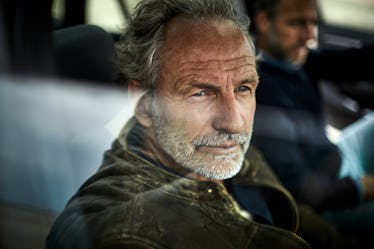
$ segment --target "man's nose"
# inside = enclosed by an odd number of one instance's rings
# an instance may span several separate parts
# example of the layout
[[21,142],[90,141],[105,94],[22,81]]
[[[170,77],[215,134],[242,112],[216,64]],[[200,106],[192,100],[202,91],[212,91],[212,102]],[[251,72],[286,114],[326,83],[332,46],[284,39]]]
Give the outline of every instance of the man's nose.
[[241,107],[235,98],[234,94],[231,95],[223,97],[217,100],[216,113],[213,122],[213,128],[218,131],[232,134],[236,134],[244,131],[244,120],[241,111]]
[[307,23],[303,26],[302,31],[302,36],[303,40],[307,41],[316,39],[317,27],[314,23]]

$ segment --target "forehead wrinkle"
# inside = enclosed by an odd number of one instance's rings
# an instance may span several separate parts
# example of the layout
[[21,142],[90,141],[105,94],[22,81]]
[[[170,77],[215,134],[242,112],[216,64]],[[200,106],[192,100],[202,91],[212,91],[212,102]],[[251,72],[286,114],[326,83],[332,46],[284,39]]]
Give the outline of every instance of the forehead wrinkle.
[[[176,90],[186,85],[182,84],[189,80],[191,86],[196,85],[200,85],[204,84],[209,85],[212,87],[215,85],[221,85],[219,84],[220,78],[225,77],[227,82],[229,82],[229,78],[233,76],[235,86],[245,83],[248,83],[256,85],[258,84],[258,75],[256,69],[248,69],[248,68],[239,72],[235,72],[232,70],[226,70],[224,75],[218,76],[213,72],[210,73],[209,71],[214,71],[218,69],[185,69],[184,72],[188,73],[176,79],[173,89]],[[196,71],[203,71],[207,72],[204,75],[196,73]],[[244,75],[236,80],[235,78],[237,74],[242,74]],[[216,87],[220,88],[219,86]]]
[[215,69],[227,71],[235,69],[240,67],[247,66],[255,66],[254,56],[245,56],[239,58],[223,60],[218,60],[194,61],[188,61],[181,64],[181,71],[190,70],[198,70]]
[[[182,76],[177,78],[174,85],[174,90],[176,90],[184,86],[186,81],[190,81],[191,85],[194,85],[194,83],[202,83],[214,85],[215,83],[219,81],[219,77],[218,77],[213,73],[205,73],[204,75],[198,74],[195,73],[196,70],[191,70],[187,69],[183,71],[185,75],[182,74]],[[203,70],[198,70],[201,71]]]
[[[247,68],[242,70],[237,74],[242,75],[246,76],[245,77],[245,79],[241,80],[249,83],[258,83],[259,79],[258,73],[256,69],[257,68],[253,68],[247,69]],[[236,77],[236,73],[238,72],[235,72],[233,77]]]
[[[245,80],[253,82],[253,81],[258,82],[258,74],[256,68],[249,68],[246,66],[250,66],[253,64],[244,64],[246,65],[241,65],[235,68],[225,70],[215,69],[185,69],[180,71],[180,77],[177,78],[175,82],[177,84],[184,82],[189,79],[202,80],[207,82],[212,81],[214,82],[219,80],[220,76],[217,76],[217,71],[223,73],[224,71],[227,78],[230,74],[234,78],[236,77],[245,78]],[[242,80],[239,80],[239,84]]]

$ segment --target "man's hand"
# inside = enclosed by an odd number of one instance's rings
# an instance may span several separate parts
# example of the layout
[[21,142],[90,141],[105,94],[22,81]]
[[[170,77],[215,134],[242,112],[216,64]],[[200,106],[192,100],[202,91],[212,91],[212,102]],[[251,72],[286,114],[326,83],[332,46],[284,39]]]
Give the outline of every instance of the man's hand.
[[361,177],[361,180],[363,188],[363,200],[366,201],[373,200],[374,198],[374,175],[365,175]]

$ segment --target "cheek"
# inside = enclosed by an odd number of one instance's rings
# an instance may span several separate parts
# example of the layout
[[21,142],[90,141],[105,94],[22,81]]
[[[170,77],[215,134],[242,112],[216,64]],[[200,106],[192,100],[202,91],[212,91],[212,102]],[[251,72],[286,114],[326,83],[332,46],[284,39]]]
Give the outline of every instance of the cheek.
[[291,42],[298,36],[297,33],[297,29],[290,27],[284,24],[285,25],[279,25],[277,29],[277,35],[280,43],[286,44]]
[[211,113],[207,109],[197,105],[186,104],[184,103],[172,102],[174,103],[166,104],[162,105],[163,111],[162,109],[162,114],[171,126],[179,130],[192,139],[204,132],[208,127],[210,127],[209,123],[210,119],[209,113]]
[[254,97],[250,102],[243,105],[242,109],[242,113],[243,119],[245,122],[246,128],[250,130],[252,127],[255,113],[256,107],[256,101]]
[[292,43],[296,41],[298,41],[298,40],[300,33],[298,30],[299,29],[293,28],[288,28],[285,33],[286,42],[287,41],[289,42],[287,43]]
[[195,137],[196,136],[206,132],[211,126],[211,119],[210,114],[211,112],[205,108],[201,108],[201,106],[196,105],[192,105],[194,106],[183,107],[178,118],[184,126],[184,128],[190,135]]

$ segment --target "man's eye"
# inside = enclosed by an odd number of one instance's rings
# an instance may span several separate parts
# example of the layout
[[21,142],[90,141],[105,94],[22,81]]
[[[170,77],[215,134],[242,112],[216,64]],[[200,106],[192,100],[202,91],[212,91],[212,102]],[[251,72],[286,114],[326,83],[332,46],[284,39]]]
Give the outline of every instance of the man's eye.
[[244,86],[239,86],[236,90],[236,92],[244,92],[251,91],[251,88],[247,86],[242,85]]
[[207,96],[208,94],[208,92],[204,90],[203,90],[201,91],[200,91],[192,95],[194,97],[198,97]]
[[294,27],[301,27],[305,25],[305,21],[299,20],[290,20],[288,23],[289,26]]
[[207,90],[201,90],[192,94],[188,99],[190,101],[194,103],[196,102],[200,102],[205,101],[210,99],[214,96],[214,92]]

